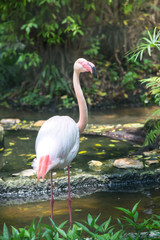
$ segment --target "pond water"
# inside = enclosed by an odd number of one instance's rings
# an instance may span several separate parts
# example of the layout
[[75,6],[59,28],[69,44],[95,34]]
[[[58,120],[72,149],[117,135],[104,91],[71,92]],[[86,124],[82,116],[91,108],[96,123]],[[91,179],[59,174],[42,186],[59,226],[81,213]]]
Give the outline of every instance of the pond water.
[[[86,197],[82,197],[81,199],[72,199],[72,213],[73,221],[79,221],[86,220],[89,212],[93,216],[98,216],[101,212],[101,216],[99,220],[99,224],[103,222],[111,216],[112,218],[112,224],[117,224],[117,219],[123,214],[114,207],[123,207],[127,208],[131,210],[134,204],[140,200],[141,201],[138,207],[139,216],[139,220],[147,219],[149,217],[153,214],[160,214],[160,192],[158,189],[156,190],[147,191],[135,193],[128,193],[104,192],[96,193]],[[8,225],[14,225],[14,227],[22,227],[28,225],[30,225],[34,217],[37,221],[43,215],[43,223],[49,224],[50,208],[50,204],[49,200],[44,202],[25,204],[24,205],[6,206],[0,206],[0,233],[2,230],[2,226],[4,222]],[[67,200],[56,200],[54,207],[54,220],[56,224],[60,224],[62,221],[69,220],[68,211]]]
[[[72,210],[73,220],[79,221],[82,219],[86,219],[88,212],[95,216],[102,212],[101,221],[103,221],[111,215],[114,221],[121,213],[114,207],[119,206],[127,208],[132,208],[135,203],[141,200],[139,207],[140,214],[140,218],[144,218],[154,213],[156,214],[160,214],[160,189],[153,189],[153,190],[134,193],[119,193],[115,192],[111,193],[105,192],[96,193],[80,199],[73,199]],[[74,161],[73,160],[71,170],[73,175],[79,172],[93,172],[94,170],[89,168],[87,163],[91,160],[96,160],[104,162],[104,167],[96,174],[100,174],[103,172],[112,172],[113,168],[109,165],[114,159],[126,156],[130,151],[134,151],[136,147],[125,142],[117,141],[103,137],[94,137],[86,136],[81,138],[79,153]],[[34,144],[37,132],[31,131],[7,131],[5,137],[5,151],[0,153],[0,177],[4,178],[30,167],[32,157],[35,152],[34,148]],[[48,223],[50,214],[50,205],[48,201],[45,202],[29,204],[9,206],[0,206],[0,230],[2,230],[2,226],[4,222],[15,227],[22,227],[28,224],[30,224],[33,218],[39,218],[43,213],[43,221]],[[110,124],[144,122],[149,115],[155,108],[150,108],[118,109],[109,110],[104,112],[98,111],[89,113],[89,123],[102,124]],[[0,118],[19,118],[22,120],[35,120],[46,119],[52,116],[54,113],[47,113],[43,112],[39,113],[35,112],[20,112],[11,110],[1,109],[0,114]],[[68,209],[66,200],[56,200],[55,205],[54,214],[55,222],[59,223],[64,220],[68,219]],[[57,169],[55,177],[67,174],[66,171],[58,170]],[[78,113],[69,111],[67,114],[77,120]],[[18,215],[18,219],[14,217]]]
[[[122,124],[127,123],[144,122],[151,113],[159,107],[153,106],[150,107],[146,107],[128,108],[121,107],[114,109],[100,110],[90,111],[89,109],[89,123],[98,124]],[[78,108],[77,108],[73,111],[74,110],[61,111],[57,113],[56,111],[56,113],[52,111],[48,112],[43,111],[39,112],[33,111],[21,111],[10,109],[8,109],[0,107],[0,119],[5,118],[18,118],[22,120],[32,121],[32,120],[36,121],[37,120],[45,120],[54,115],[68,115],[77,121],[78,117]]]
[[[115,140],[110,139],[102,136],[82,136],[80,139],[80,145],[79,152],[77,156],[71,165],[71,170],[73,174],[84,172],[92,172],[96,170],[103,172],[110,172],[114,169],[111,166],[112,162],[117,158],[126,156],[129,152],[134,150],[136,148],[130,144],[126,142]],[[1,157],[0,166],[0,178],[10,177],[14,174],[31,167],[32,159],[35,152],[34,146],[37,133],[36,131],[29,131],[20,130],[16,131],[6,131],[5,138],[5,150],[2,152],[0,152],[0,159]],[[99,169],[89,169],[88,161],[94,160],[103,162],[104,164],[103,168]],[[68,171],[61,170],[56,170],[55,173],[57,177],[64,176]]]

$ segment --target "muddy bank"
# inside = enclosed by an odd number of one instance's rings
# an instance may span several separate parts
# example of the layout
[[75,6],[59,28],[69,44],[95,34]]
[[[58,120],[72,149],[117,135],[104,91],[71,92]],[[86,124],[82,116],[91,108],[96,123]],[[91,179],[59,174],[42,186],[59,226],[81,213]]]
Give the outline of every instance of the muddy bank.
[[[159,187],[160,181],[160,168],[153,171],[139,170],[124,171],[117,174],[110,174],[94,175],[85,173],[76,175],[77,176],[71,176],[71,189],[72,197],[78,198],[82,196],[91,194],[95,192],[104,191],[117,191],[121,192],[126,191],[130,191],[134,192],[146,189]],[[23,177],[14,177],[16,178],[11,178],[4,181],[1,178],[0,185],[0,205],[11,204],[19,204],[29,202],[41,201],[50,199],[50,180],[41,181],[37,184],[35,178]],[[54,195],[55,199],[66,199],[68,194],[68,188],[67,177],[53,179],[53,183]]]

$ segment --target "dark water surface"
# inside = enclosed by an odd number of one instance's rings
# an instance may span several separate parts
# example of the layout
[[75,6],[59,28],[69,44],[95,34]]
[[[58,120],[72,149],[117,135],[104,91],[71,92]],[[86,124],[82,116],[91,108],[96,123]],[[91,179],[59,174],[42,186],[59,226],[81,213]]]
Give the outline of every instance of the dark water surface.
[[[118,206],[131,209],[136,202],[141,201],[138,209],[140,213],[140,218],[143,219],[153,214],[160,214],[160,189],[153,189],[153,190],[134,193],[101,192],[93,194],[89,196],[78,199],[73,199],[72,208],[73,220],[78,221],[82,219],[86,219],[88,212],[95,216],[101,213],[101,221],[106,220],[110,215],[115,223],[115,219],[121,215],[121,212],[114,208]],[[129,152],[134,150],[135,147],[125,142],[119,141],[115,142],[110,139],[103,137],[87,137],[81,139],[79,153],[76,158],[72,163],[71,174],[75,174],[78,172],[92,172],[87,163],[91,160],[97,160],[105,163],[105,167],[98,173],[112,171],[109,164],[111,162],[116,158],[125,157]],[[30,167],[31,160],[30,159],[35,152],[34,148],[34,144],[37,132],[31,131],[12,131],[6,132],[5,139],[5,151],[0,153],[0,178],[4,178]],[[28,224],[30,224],[33,218],[39,218],[43,213],[43,222],[49,223],[50,209],[50,204],[47,200],[46,202],[25,204],[25,205],[4,206],[0,206],[0,232],[4,222],[9,225],[13,225],[16,227],[22,227]],[[103,112],[99,111],[91,112],[89,114],[89,123],[102,124],[110,124],[144,122],[154,108],[150,108],[115,109]],[[0,118],[19,118],[22,120],[34,120],[47,119],[53,115],[53,113],[37,112],[31,112],[27,111],[21,112],[10,110],[0,109]],[[66,200],[56,200],[54,211],[55,222],[58,223],[68,219],[68,209]],[[67,114],[77,120],[78,112],[69,111]],[[67,173],[61,170],[62,171],[57,171],[55,176],[62,176]]]

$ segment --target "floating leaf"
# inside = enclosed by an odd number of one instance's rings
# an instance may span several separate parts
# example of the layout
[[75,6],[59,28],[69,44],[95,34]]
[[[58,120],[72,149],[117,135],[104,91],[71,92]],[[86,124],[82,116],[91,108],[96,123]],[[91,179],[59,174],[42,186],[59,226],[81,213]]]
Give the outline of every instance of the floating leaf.
[[106,153],[104,151],[102,152],[95,153],[98,155],[104,155]]
[[107,146],[111,147],[115,147],[115,144],[110,144]]
[[86,140],[87,140],[89,139],[85,137],[81,137],[80,140],[80,142],[82,142]]
[[7,151],[12,151],[12,148],[8,148],[4,150],[6,151],[9,152]]
[[31,162],[27,163],[27,165],[31,166],[33,163],[34,162]]
[[113,140],[115,139],[109,141],[113,142],[119,142],[119,140]]
[[81,209],[76,209],[73,211],[77,212],[81,212],[83,210]]
[[4,147],[2,147],[1,149],[0,147],[0,151],[3,151],[4,149]]
[[27,155],[25,154],[19,154],[19,156],[23,156],[22,157]]
[[26,155],[28,160],[34,159],[36,156],[36,154],[28,154]]
[[16,144],[14,142],[10,142],[9,144],[10,146],[14,146]]
[[9,151],[4,154],[2,155],[6,157],[10,155],[11,153],[12,155],[12,151]]
[[29,140],[29,137],[18,137],[18,139],[23,140]]
[[77,154],[83,154],[87,153],[87,151],[81,151]]
[[100,144],[95,144],[95,146],[99,147],[103,145]]

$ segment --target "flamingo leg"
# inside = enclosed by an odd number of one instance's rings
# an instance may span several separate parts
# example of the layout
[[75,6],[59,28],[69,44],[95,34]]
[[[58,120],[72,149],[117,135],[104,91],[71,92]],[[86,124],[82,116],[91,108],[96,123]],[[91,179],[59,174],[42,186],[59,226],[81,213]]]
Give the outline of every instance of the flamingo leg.
[[70,222],[70,226],[72,226],[72,215],[71,206],[72,200],[71,199],[70,184],[70,166],[68,166],[68,202],[69,214]]
[[54,203],[53,192],[53,188],[52,175],[52,169],[50,172],[51,188],[51,198],[50,202],[51,208],[51,218],[53,221],[53,207]]

